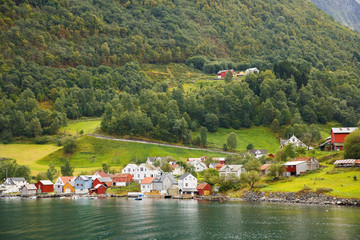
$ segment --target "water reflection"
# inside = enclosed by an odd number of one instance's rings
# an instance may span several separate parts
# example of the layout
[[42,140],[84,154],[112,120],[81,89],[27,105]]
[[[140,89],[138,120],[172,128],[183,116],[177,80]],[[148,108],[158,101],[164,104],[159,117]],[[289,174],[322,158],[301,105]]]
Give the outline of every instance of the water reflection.
[[81,199],[77,200],[65,199],[42,199],[40,200],[0,200],[0,239],[97,239],[101,238],[106,239],[291,239],[359,239],[360,227],[360,208],[281,205],[275,204],[255,204],[232,202],[204,202],[193,200],[146,199],[137,202],[133,199]]

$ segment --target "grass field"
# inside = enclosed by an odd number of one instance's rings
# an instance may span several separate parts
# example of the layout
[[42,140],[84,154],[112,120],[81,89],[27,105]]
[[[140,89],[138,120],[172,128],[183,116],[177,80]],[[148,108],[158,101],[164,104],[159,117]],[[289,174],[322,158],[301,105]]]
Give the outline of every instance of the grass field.
[[68,126],[60,128],[60,132],[64,132],[72,134],[76,134],[83,130],[85,135],[86,134],[93,133],[100,127],[101,119],[93,119],[89,120],[85,120],[69,121]]
[[[223,146],[223,144],[227,142],[227,138],[230,132],[235,132],[237,135],[237,146],[236,150],[240,152],[246,152],[246,148],[249,143],[253,144],[256,149],[266,149],[270,153],[275,153],[279,148],[279,142],[276,138],[271,130],[265,127],[255,127],[247,129],[239,129],[241,130],[219,128],[217,132],[213,133],[208,132],[207,137],[208,147],[221,149]],[[192,137],[199,136],[199,132],[195,132]]]
[[124,166],[132,160],[140,159],[145,161],[147,157],[164,156],[171,156],[177,159],[181,158],[183,160],[189,157],[194,157],[209,156],[213,157],[220,156],[224,156],[224,154],[207,152],[199,150],[192,150],[146,144],[124,142],[100,139],[88,136],[84,136],[79,141],[78,149],[73,155],[65,154],[62,149],[59,150],[37,161],[37,164],[46,166],[51,162],[56,166],[62,166],[68,157],[69,158],[72,166],[77,167],[76,171],[87,171],[88,169],[101,168],[101,164],[105,162],[112,166]]
[[335,122],[329,122],[326,124],[317,124],[315,125],[319,128],[322,138],[324,138],[324,139],[330,136],[331,128],[336,127],[341,127],[341,123]]
[[[282,192],[296,192],[301,190],[305,185],[315,191],[317,187],[318,188],[323,187],[334,189],[328,195],[339,197],[354,198],[360,198],[360,170],[348,169],[339,170],[339,172],[334,174],[327,174],[327,172],[331,172],[335,168],[332,166],[328,166],[326,169],[322,169],[315,173],[297,177],[293,177],[277,183],[269,185],[265,188],[261,188],[261,191]],[[353,176],[357,176],[358,181],[354,181]]]
[[41,165],[36,162],[37,160],[46,156],[60,149],[60,147],[53,145],[47,145],[25,144],[0,144],[0,157],[4,157],[16,159],[17,163],[21,165],[25,165],[29,166],[32,171],[32,174],[35,175],[39,172],[47,170],[48,166]]

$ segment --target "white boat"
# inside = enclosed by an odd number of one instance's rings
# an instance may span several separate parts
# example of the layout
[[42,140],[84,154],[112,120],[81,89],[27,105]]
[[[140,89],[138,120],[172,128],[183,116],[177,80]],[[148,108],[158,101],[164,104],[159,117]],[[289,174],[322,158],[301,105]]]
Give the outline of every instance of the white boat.
[[71,199],[77,200],[75,199],[79,199],[79,196],[75,195],[71,197],[73,198]]
[[37,196],[30,196],[29,199],[37,199]]

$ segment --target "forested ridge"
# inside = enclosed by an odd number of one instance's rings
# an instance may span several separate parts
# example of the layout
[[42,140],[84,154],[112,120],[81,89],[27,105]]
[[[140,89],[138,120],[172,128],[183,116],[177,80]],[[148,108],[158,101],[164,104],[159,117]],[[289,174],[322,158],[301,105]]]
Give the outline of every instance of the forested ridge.
[[[300,135],[306,135],[307,127],[301,124],[324,123],[335,120],[347,126],[354,126],[360,118],[359,68],[360,64],[360,35],[340,25],[309,1],[275,0],[267,1],[263,0],[225,1],[210,0],[194,1],[147,0],[71,1],[16,1],[4,0],[0,7],[1,48],[0,67],[0,136],[3,141],[9,141],[18,136],[36,137],[45,134],[55,134],[68,118],[75,119],[85,116],[103,116],[102,130],[110,134],[142,136],[176,142],[191,143],[191,132],[205,126],[208,131],[216,131],[218,127],[231,128],[250,127],[254,125],[289,125],[288,132],[301,131]],[[141,66],[146,63],[157,64],[179,63],[212,74],[221,69],[233,68],[244,71],[247,67],[258,67],[262,72],[258,75],[250,75],[241,81],[230,81],[215,88],[207,87],[192,92],[184,91],[181,80],[173,79],[178,85],[174,88],[169,88],[168,81],[158,81],[148,76]],[[314,140],[318,140],[318,134],[313,135]],[[311,125],[309,132],[316,132]]]

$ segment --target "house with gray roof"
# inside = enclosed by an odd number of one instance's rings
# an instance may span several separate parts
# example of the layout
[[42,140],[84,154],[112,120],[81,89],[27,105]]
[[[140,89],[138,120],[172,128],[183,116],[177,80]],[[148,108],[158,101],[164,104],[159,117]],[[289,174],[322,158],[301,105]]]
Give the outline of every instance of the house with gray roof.
[[173,181],[170,175],[173,176],[170,174],[164,174],[160,175],[157,175],[153,181],[152,182],[153,186],[152,190],[158,191],[159,192],[163,194],[166,194],[168,191],[173,185]]
[[240,177],[241,173],[245,172],[243,165],[225,165],[219,169],[219,175],[224,177],[227,178],[231,176],[233,176]]
[[21,177],[10,177],[12,178],[7,178],[3,184],[1,184],[2,188],[5,189],[4,193],[16,193],[20,191],[20,187],[21,189],[25,184],[29,184],[26,180],[25,178]]
[[197,193],[198,192],[197,187],[197,178],[193,176],[193,175],[189,173],[185,173],[185,174],[178,178],[178,184],[179,194],[189,194],[193,195]]

